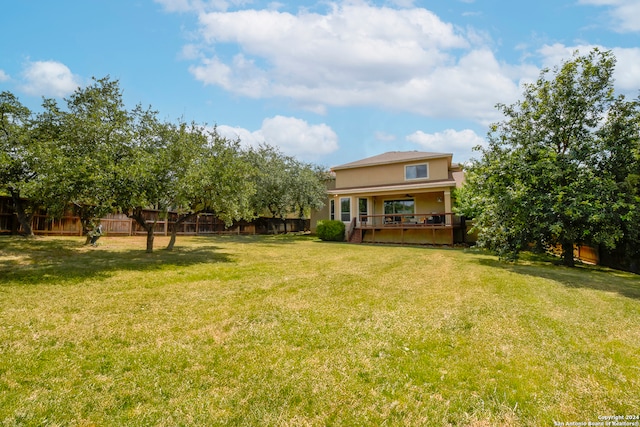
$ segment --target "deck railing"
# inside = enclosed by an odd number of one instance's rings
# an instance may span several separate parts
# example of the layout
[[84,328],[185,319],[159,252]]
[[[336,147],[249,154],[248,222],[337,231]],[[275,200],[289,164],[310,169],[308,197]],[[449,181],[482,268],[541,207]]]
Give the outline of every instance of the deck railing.
[[360,215],[358,218],[360,228],[398,228],[421,227],[450,227],[459,224],[459,217],[452,213],[437,213],[395,214]]
[[356,222],[356,218],[354,217],[349,225],[348,229],[346,230],[347,234],[347,241],[351,241],[355,232],[357,227]]

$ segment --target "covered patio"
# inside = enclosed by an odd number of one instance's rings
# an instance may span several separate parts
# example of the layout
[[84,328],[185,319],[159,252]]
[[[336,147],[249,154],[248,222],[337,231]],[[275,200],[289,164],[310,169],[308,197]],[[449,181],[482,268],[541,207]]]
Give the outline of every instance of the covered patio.
[[455,230],[465,227],[460,218],[452,213],[440,212],[422,214],[393,214],[363,215],[358,218],[354,218],[348,228],[348,238],[350,242],[417,244],[452,245],[455,243]]
[[350,242],[451,245],[455,243],[455,230],[461,227],[461,219],[452,212],[451,191],[447,188],[432,184],[431,188],[411,188],[407,185],[394,189],[388,188],[337,190],[332,191],[332,218],[342,220],[347,225],[347,238]]

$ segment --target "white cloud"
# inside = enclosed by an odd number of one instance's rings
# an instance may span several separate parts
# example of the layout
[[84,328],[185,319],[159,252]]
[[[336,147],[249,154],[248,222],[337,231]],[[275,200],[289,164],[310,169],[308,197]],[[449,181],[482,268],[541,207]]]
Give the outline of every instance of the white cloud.
[[394,141],[397,139],[396,135],[391,134],[381,131],[376,131],[374,135],[375,139],[379,141],[390,142]]
[[451,129],[447,129],[446,131],[429,134],[422,131],[417,131],[407,136],[407,140],[419,145],[423,149],[433,152],[450,153],[455,153],[454,157],[456,161],[465,161],[473,157],[473,147],[485,144],[485,139],[477,135],[473,130],[467,129],[459,131]]
[[227,138],[233,140],[239,139],[244,146],[249,147],[257,147],[261,144],[265,143],[263,135],[260,131],[255,131],[253,132],[244,128],[225,125],[217,125],[216,129],[218,133],[222,136]]
[[10,76],[6,73],[5,74],[4,70],[0,69],[0,82],[4,82],[10,80]]
[[[515,68],[498,62],[490,50],[482,47],[487,41],[487,36],[470,30],[465,33],[423,8],[399,9],[373,6],[362,1],[337,5],[332,3],[326,15],[301,11],[296,14],[274,10],[243,10],[229,13],[221,12],[200,14],[202,41],[215,49],[216,56],[203,58],[189,69],[195,78],[206,84],[219,86],[228,91],[248,97],[285,97],[310,110],[321,111],[327,106],[373,105],[397,111],[407,111],[434,117],[471,117],[483,124],[495,120],[494,103],[514,101],[519,94],[519,82],[514,80],[512,75]],[[236,49],[232,55],[224,55],[228,47]],[[190,45],[191,56],[196,57]]]
[[169,12],[186,12],[194,10],[198,10],[196,3],[200,3],[199,1],[181,0],[155,0],[156,3],[163,5],[164,9]]
[[183,47],[179,55],[180,60],[181,59],[190,60],[196,60],[200,58],[201,58],[199,47],[193,44],[188,44],[184,46]]
[[228,1],[224,0],[153,0],[157,3],[161,4],[167,12],[190,12],[194,11],[198,12],[213,11],[226,11],[229,7],[241,5],[250,2],[250,0],[232,0]]
[[415,0],[390,0],[390,3],[398,7],[405,8],[410,8],[414,6]]
[[[636,97],[640,88],[640,48],[612,48],[611,50],[616,58],[616,63],[614,77],[616,90],[626,94],[632,98]],[[596,47],[603,51],[608,50],[607,48],[595,45],[588,45],[566,46],[562,44],[544,45],[538,52],[543,58],[543,66],[550,68],[560,65],[564,61],[571,59],[573,54],[576,50],[582,54],[586,54]]]
[[640,31],[640,2],[637,0],[580,0],[579,3],[582,4],[600,6],[606,6],[610,8],[609,13],[613,20],[612,25],[612,30],[619,32],[636,32]]
[[332,153],[338,149],[338,138],[336,133],[326,124],[311,125],[304,120],[292,117],[276,116],[264,120],[260,129],[255,131],[251,131],[243,128],[220,125],[216,128],[221,135],[231,139],[239,138],[244,146],[257,146],[264,143],[277,147],[286,154],[310,161],[315,161],[321,156]]
[[414,112],[433,117],[470,117],[483,124],[487,124],[496,120],[500,116],[494,107],[497,102],[510,103],[516,100],[519,95],[519,85],[509,77],[507,67],[497,61],[492,52],[488,50],[474,50],[461,58],[456,64],[443,66],[436,69],[428,76],[414,79],[397,94],[399,103],[404,99],[410,100]]
[[640,48],[614,48],[613,51],[617,59],[615,77],[615,82],[616,88],[628,93],[635,98],[638,94],[638,90],[640,90]]
[[70,94],[78,88],[81,84],[81,80],[78,76],[74,75],[66,65],[56,61],[37,61],[28,63],[22,74],[24,81],[22,88],[26,93],[37,96],[42,96],[63,97]]
[[233,59],[230,64],[226,64],[216,57],[210,59],[206,58],[202,60],[202,65],[190,67],[190,72],[199,80],[207,84],[216,85],[228,90],[248,97],[257,98],[264,96],[268,89],[268,78],[265,72],[254,65],[254,61],[247,59],[243,54],[238,54]]

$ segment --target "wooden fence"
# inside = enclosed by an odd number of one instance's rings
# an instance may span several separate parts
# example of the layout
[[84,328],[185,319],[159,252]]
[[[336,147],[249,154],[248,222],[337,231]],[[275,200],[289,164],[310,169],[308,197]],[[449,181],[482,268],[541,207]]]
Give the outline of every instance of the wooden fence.
[[[181,223],[178,227],[177,234],[184,235],[231,234],[263,234],[280,233],[285,230],[285,222],[279,219],[260,217],[252,221],[236,221],[229,227],[213,214],[203,213]],[[31,223],[34,234],[41,235],[82,235],[82,227],[80,218],[67,211],[61,218],[52,218],[41,212],[34,214]],[[147,233],[132,219],[123,214],[109,214],[98,221],[103,227],[103,231],[106,236],[127,236],[145,234]],[[0,197],[0,234],[18,234],[21,229],[11,205],[11,199],[7,197]],[[175,226],[178,217],[177,213],[171,211],[165,219],[162,212],[150,209],[143,212],[145,219],[154,222],[154,234],[161,235],[169,235]],[[286,218],[286,232],[299,232],[308,230],[310,225],[308,219]]]

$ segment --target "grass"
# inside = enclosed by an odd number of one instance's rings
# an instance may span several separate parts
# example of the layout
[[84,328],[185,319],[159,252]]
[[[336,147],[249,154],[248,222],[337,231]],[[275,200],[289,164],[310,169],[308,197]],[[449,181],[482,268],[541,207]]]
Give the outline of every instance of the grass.
[[[594,421],[603,416],[639,414],[640,398],[640,276],[590,267],[568,269],[535,259],[507,265],[484,253],[461,250],[323,243],[311,237],[224,236],[180,238],[174,252],[144,253],[143,238],[102,238],[98,248],[84,247],[82,238],[0,238],[0,421],[3,426],[60,425],[84,426],[213,425],[308,426],[332,425],[535,426]],[[157,236],[158,249],[168,242]]]

